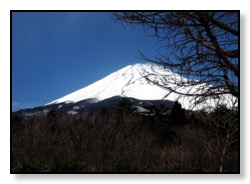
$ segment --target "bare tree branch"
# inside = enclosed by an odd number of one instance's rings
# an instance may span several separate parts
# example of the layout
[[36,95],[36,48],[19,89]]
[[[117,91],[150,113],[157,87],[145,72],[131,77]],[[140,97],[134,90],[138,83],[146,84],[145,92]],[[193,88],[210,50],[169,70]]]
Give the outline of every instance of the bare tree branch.
[[[159,81],[155,78],[149,78],[149,76],[144,76],[151,82],[171,92],[183,95],[206,99],[224,94],[232,94],[237,100],[239,95],[238,84],[239,73],[238,62],[239,56],[238,47],[239,25],[238,21],[239,12],[235,11],[229,12],[216,11],[210,12],[176,12],[172,11],[170,12],[117,12],[113,14],[115,19],[130,25],[141,25],[144,29],[153,31],[155,36],[162,45],[159,49],[159,55],[153,59],[147,58],[144,54],[140,53],[142,59],[151,62],[164,66],[164,68],[169,69],[178,74],[183,76],[182,80],[177,80]],[[192,87],[198,90],[196,92],[188,93],[183,93],[179,90],[184,87]],[[168,87],[170,82],[176,87],[174,88]],[[207,84],[205,88],[203,84]]]

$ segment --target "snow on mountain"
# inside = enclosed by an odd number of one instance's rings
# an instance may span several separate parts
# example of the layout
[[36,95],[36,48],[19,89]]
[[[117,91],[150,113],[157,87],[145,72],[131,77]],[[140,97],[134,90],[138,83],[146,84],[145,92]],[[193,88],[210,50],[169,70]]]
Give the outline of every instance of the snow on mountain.
[[[94,83],[90,85],[49,103],[44,106],[65,102],[64,103],[72,103],[78,102],[82,100],[88,99],[92,99],[92,103],[94,103],[115,96],[130,97],[142,100],[167,100],[174,101],[178,100],[184,108],[189,109],[193,108],[191,97],[181,98],[180,95],[173,93],[169,93],[169,91],[149,82],[145,77],[149,75],[149,77],[158,80],[156,81],[180,80],[181,76],[173,72],[155,64],[133,64],[135,65],[130,65],[123,68]],[[184,87],[179,91],[184,92],[191,92],[197,89],[193,88],[190,88]],[[216,100],[210,100],[208,104],[214,106],[217,102]],[[199,109],[205,106],[201,104],[194,109]]]

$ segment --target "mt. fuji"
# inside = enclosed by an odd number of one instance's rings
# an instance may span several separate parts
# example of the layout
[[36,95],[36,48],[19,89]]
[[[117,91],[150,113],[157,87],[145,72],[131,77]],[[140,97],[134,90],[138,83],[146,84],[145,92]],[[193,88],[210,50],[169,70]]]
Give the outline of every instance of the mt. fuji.
[[[114,96],[129,97],[144,100],[163,100],[166,94],[166,90],[159,87],[150,83],[150,82],[146,80],[144,76],[151,74],[156,74],[160,76],[167,75],[174,75],[173,73],[162,68],[154,64],[133,64],[135,65],[130,65],[123,68],[94,83],[86,87],[76,91],[70,94],[46,104],[47,105],[64,102],[68,103],[73,102],[78,102],[85,99],[93,99],[97,102]],[[167,98],[167,99],[171,100],[175,100],[173,96],[172,96]]]
[[[141,104],[147,102],[150,104],[153,104],[161,102],[168,103],[169,107],[174,101],[178,100],[181,104],[183,108],[188,109],[193,109],[193,97],[186,97],[184,98],[179,95],[175,93],[171,93],[166,89],[161,88],[160,86],[153,83],[146,79],[146,77],[152,80],[157,81],[162,84],[164,82],[165,85],[171,86],[171,80],[188,80],[175,73],[160,66],[155,64],[132,64],[134,65],[129,65],[117,71],[94,83],[56,100],[53,101],[42,106],[30,109],[29,115],[40,113],[46,113],[50,109],[55,109],[63,111],[69,113],[74,114],[81,110],[81,111],[94,104],[102,104],[102,107],[109,105],[113,102],[114,103],[122,97],[126,97],[132,99],[138,103],[136,104]],[[204,108],[205,105],[216,106],[216,99],[211,99],[205,103],[207,104],[200,104],[194,108],[195,110]],[[197,88],[183,87],[178,90],[183,93],[189,93],[196,90]],[[228,95],[224,95],[225,99],[228,99],[232,96]],[[21,109],[21,112],[26,111],[23,113],[27,115],[27,111]],[[169,84],[165,83],[169,81]]]

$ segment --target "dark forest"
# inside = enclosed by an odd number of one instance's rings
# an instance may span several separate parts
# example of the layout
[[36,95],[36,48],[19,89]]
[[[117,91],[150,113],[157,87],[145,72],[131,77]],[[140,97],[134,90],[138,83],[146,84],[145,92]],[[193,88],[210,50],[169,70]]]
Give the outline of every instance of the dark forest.
[[11,172],[16,173],[134,173],[218,173],[222,172],[229,173],[239,173],[239,130],[238,109],[229,109],[222,104],[212,111],[208,112],[204,110],[198,111],[187,111],[182,108],[180,104],[176,101],[172,108],[168,108],[163,105],[144,107],[148,109],[147,113],[138,112],[127,99],[123,99],[112,108],[108,109],[104,108],[100,113],[91,113],[85,112],[74,115],[64,115],[58,114],[55,110],[51,110],[45,115],[25,117],[19,116],[12,116],[11,129],[12,127],[11,164]]

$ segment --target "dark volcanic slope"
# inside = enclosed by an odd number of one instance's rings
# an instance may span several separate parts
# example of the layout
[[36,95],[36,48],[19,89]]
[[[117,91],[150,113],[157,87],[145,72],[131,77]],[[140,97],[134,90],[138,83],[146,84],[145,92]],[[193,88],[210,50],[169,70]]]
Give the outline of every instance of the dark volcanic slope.
[[48,111],[53,109],[59,113],[66,114],[75,114],[77,113],[86,111],[87,112],[100,112],[103,108],[110,109],[114,107],[124,98],[128,99],[133,105],[133,106],[138,107],[157,105],[164,104],[166,108],[167,107],[172,107],[173,103],[172,101],[166,100],[140,100],[133,98],[117,96],[115,96],[110,98],[94,103],[95,99],[88,99],[80,101],[76,103],[63,103],[53,104],[45,106],[42,106],[30,109],[25,109],[17,111],[12,113],[14,115],[24,116],[41,115],[45,115]]

